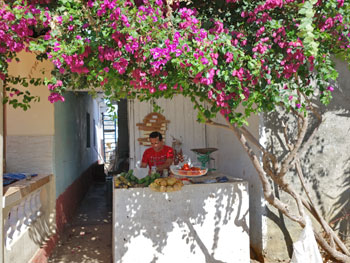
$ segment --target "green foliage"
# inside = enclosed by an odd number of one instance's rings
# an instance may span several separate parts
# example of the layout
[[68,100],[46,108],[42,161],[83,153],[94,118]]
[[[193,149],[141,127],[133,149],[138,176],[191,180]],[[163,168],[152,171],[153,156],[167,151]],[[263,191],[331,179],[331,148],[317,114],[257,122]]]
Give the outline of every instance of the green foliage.
[[[39,61],[48,57],[56,66],[52,79],[45,81],[54,96],[49,99],[53,102],[62,99],[61,94],[68,89],[89,89],[92,95],[96,94],[95,88],[102,88],[107,100],[114,101],[125,97],[147,101],[153,101],[159,97],[170,99],[177,94],[189,97],[194,103],[194,107],[199,111],[198,120],[203,122],[216,116],[219,112],[232,123],[245,126],[250,115],[273,110],[278,106],[305,112],[310,97],[317,91],[321,102],[328,103],[331,98],[329,83],[337,79],[337,72],[331,59],[331,54],[337,54],[349,60],[349,30],[350,14],[349,3],[340,4],[335,0],[325,2],[316,0],[280,2],[266,1],[220,0],[214,1],[204,0],[180,1],[178,9],[174,8],[170,14],[165,6],[156,6],[162,1],[151,1],[142,8],[125,0],[110,2],[99,0],[92,2],[59,0],[44,11],[44,6],[36,6],[43,11],[38,15],[11,9],[19,21],[24,17],[37,19],[38,25],[48,24],[48,16],[54,19],[50,21],[50,31],[43,37],[28,41],[30,50],[46,53],[38,56]],[[28,82],[7,76],[7,60],[0,56],[0,69],[6,76],[6,86],[15,85],[28,86]],[[35,99],[26,94],[22,101],[25,105]],[[7,52],[8,58],[16,58],[16,52]],[[29,84],[41,84],[35,80],[29,80]],[[155,112],[162,110],[153,103]],[[10,104],[18,106],[18,98]],[[318,86],[310,87],[315,82]],[[195,13],[189,8],[195,8]]]

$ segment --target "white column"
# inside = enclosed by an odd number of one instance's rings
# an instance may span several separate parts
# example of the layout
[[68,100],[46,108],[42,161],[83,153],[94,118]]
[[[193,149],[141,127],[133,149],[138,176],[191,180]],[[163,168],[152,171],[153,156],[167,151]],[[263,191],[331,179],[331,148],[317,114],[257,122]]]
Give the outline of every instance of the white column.
[[[0,79],[0,194],[0,203],[2,206],[3,202],[3,160],[6,156],[3,156],[3,148],[4,150],[3,141],[3,134],[4,136],[3,129],[4,124],[3,115],[3,106],[2,102],[3,98],[3,83]],[[0,217],[2,220],[0,226],[0,237],[3,237],[3,229],[4,225],[3,214],[3,209],[0,209]],[[3,238],[0,238],[0,258],[3,263],[4,247],[3,242]]]
[[10,250],[11,249],[11,245],[13,242],[16,235],[17,228],[18,222],[18,206],[15,206],[11,209],[8,221],[9,227],[7,230],[6,237],[6,245],[5,243],[6,249]]
[[19,238],[25,230],[28,227],[24,224],[25,218],[25,213],[24,209],[25,201],[23,200],[19,205],[18,207],[17,214],[18,219],[16,231],[16,238]]
[[31,194],[29,198],[30,198],[30,202],[31,216],[31,220],[34,221],[37,217],[36,203],[35,194]]
[[40,216],[42,212],[41,211],[42,204],[41,201],[40,197],[41,193],[41,189],[39,190],[38,191],[34,193],[35,207],[35,212],[38,217]]
[[29,197],[25,199],[25,201],[24,210],[26,218],[24,222],[28,227],[31,225],[32,221],[32,217],[31,202],[31,198]]

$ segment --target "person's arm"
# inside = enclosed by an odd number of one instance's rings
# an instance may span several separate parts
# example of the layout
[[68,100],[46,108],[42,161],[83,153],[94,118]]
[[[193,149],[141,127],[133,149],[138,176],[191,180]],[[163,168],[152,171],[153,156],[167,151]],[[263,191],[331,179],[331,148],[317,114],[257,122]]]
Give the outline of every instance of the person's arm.
[[173,163],[174,158],[173,157],[171,158],[167,158],[165,163],[161,165],[158,165],[157,167],[157,171],[161,172],[165,169],[169,169],[169,168]]
[[140,167],[142,168],[146,168],[148,165],[148,161],[149,155],[148,157],[147,149],[143,154]]

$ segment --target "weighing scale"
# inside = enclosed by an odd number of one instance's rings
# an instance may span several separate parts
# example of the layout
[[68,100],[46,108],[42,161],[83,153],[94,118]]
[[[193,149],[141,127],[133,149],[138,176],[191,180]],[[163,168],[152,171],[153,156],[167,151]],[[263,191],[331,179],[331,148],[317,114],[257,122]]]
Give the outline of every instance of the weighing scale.
[[191,151],[195,152],[197,156],[197,160],[201,163],[202,167],[208,167],[208,171],[212,171],[217,169],[214,168],[210,168],[209,170],[209,164],[210,160],[215,160],[215,159],[210,157],[210,154],[218,150],[217,148],[199,148],[197,149],[191,149]]

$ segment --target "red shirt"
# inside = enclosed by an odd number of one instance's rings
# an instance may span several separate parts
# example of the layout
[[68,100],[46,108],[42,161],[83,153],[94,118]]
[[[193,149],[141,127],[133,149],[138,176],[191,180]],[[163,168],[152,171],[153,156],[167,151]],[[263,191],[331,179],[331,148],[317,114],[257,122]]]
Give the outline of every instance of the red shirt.
[[149,167],[150,168],[156,165],[156,166],[161,165],[165,163],[167,159],[175,157],[174,156],[174,152],[172,148],[168,146],[164,145],[162,150],[158,152],[157,152],[153,150],[155,149],[151,148],[146,149],[143,155],[142,159],[142,163],[147,163]]

